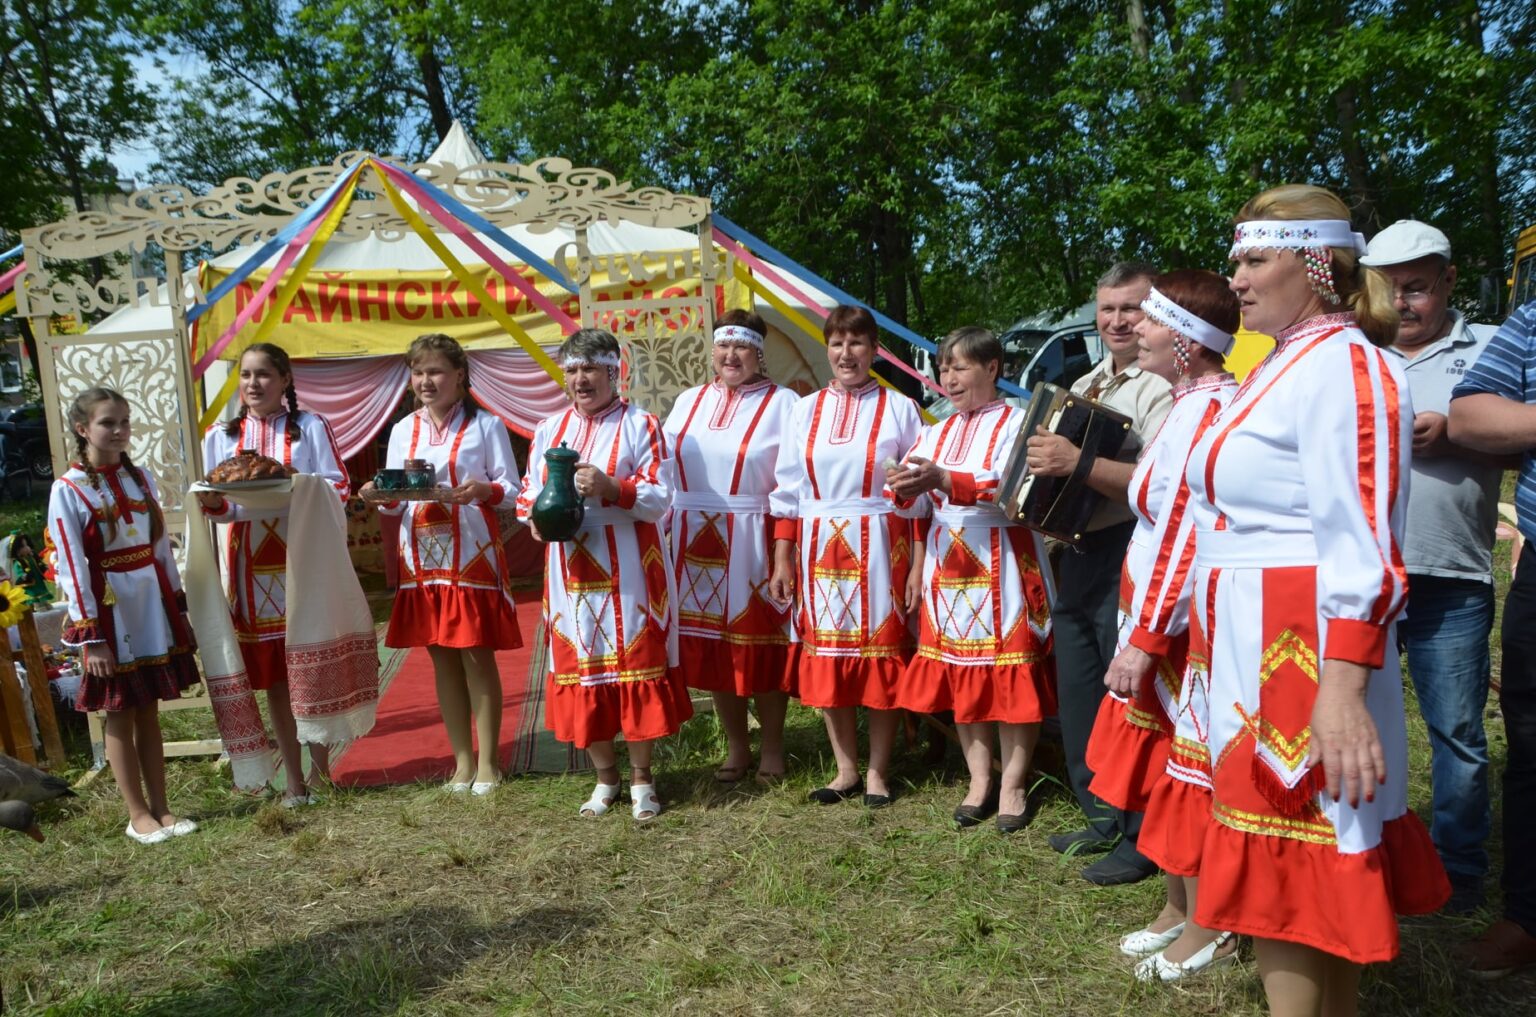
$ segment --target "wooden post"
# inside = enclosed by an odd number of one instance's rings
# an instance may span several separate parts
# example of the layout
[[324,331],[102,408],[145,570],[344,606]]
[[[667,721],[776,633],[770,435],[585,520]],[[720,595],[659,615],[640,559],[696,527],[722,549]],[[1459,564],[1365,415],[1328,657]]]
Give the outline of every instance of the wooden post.
[[32,611],[27,611],[18,624],[18,628],[34,710],[45,757],[50,767],[63,768],[66,760],[41,643]]
[[3,728],[0,732],[7,753],[26,763],[36,763],[37,759],[26,717],[24,702],[9,652],[0,653],[0,705],[3,709]]

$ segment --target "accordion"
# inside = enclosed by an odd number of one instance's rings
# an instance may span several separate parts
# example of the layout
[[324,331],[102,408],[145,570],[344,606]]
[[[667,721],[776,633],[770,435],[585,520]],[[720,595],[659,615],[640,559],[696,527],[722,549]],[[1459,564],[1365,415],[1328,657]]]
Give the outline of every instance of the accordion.
[[[1130,433],[1132,422],[1129,417],[1053,384],[1042,382],[1033,389],[1024,425],[1002,474],[997,503],[1011,520],[1074,546],[1081,542],[1087,523],[1105,497],[1087,486],[1087,476],[1096,458],[1116,458]],[[1036,476],[1030,472],[1026,462],[1026,444],[1039,426],[1066,439],[1084,451],[1076,470],[1069,476]]]

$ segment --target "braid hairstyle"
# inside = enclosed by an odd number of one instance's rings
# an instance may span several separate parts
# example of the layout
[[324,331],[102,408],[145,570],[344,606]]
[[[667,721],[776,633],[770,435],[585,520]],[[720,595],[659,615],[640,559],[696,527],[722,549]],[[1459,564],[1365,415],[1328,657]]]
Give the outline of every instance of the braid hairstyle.
[[150,519],[150,545],[157,544],[165,532],[165,524],[162,509],[149,486],[142,469],[131,461],[126,452],[121,457],[122,466],[130,472],[143,493]]
[[[76,436],[76,448],[81,469],[85,472],[91,487],[98,491],[103,491],[100,475],[90,458],[88,442],[79,429],[89,423],[96,406],[103,402],[112,401],[126,408],[130,405],[125,397],[113,389],[98,386],[86,390],[76,397],[68,412],[68,421]],[[103,513],[107,530],[108,543],[117,538],[117,519],[122,507],[114,505],[117,512],[104,508]]]
[[[470,365],[465,350],[455,339],[443,333],[429,333],[418,336],[410,345],[404,356],[407,365],[412,368],[422,357],[434,354],[440,356],[454,369],[464,371],[461,389],[461,400],[466,420],[472,419],[480,407],[470,390]],[[421,407],[420,399],[415,399],[416,409]]]
[[[290,358],[285,349],[273,343],[264,342],[251,345],[242,352],[240,362],[253,352],[266,356],[274,370],[286,380],[285,393],[288,415],[285,430],[290,443],[298,443],[303,436],[297,420],[302,412],[298,405],[296,390],[293,381],[293,372]],[[225,434],[229,437],[239,437],[248,411],[247,405],[242,401],[237,415],[224,426]]]

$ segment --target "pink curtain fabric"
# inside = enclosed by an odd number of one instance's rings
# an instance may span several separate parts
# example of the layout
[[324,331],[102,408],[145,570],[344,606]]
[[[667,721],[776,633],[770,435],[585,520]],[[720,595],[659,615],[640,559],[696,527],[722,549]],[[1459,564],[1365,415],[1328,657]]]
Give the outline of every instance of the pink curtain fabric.
[[568,406],[564,390],[522,350],[500,349],[496,350],[474,350],[469,353],[471,388],[477,400],[520,434],[530,438],[537,423]]
[[298,360],[293,363],[295,386],[301,406],[324,417],[333,430],[343,459],[350,458],[366,448],[393,416],[409,378],[409,370],[399,356],[323,360]]
[[[343,458],[353,457],[368,446],[391,419],[409,380],[409,370],[399,356],[293,361],[294,381],[301,406],[324,417],[333,429]],[[477,350],[469,352],[471,388],[478,401],[524,437],[531,437],[537,423],[568,405],[563,390],[522,350]]]

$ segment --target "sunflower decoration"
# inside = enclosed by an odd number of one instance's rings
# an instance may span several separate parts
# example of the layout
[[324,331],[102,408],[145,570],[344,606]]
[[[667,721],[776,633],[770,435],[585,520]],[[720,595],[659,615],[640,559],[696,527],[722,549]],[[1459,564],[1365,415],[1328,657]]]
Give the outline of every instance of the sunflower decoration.
[[8,581],[0,581],[0,628],[8,628],[18,623],[29,609],[29,599],[25,590]]

